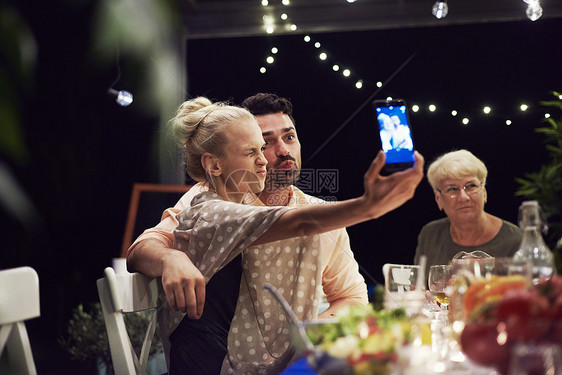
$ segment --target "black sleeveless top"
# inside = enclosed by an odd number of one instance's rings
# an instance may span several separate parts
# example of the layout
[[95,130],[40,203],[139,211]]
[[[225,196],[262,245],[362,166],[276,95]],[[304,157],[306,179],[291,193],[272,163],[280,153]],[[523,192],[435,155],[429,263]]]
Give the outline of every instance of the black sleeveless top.
[[240,254],[222,269],[215,274],[206,285],[206,294],[204,310],[202,316],[199,320],[193,320],[186,315],[170,336],[170,362],[169,375],[193,374],[210,375],[219,375],[222,363],[227,353],[227,339],[230,326],[234,313],[239,293],[242,269]]

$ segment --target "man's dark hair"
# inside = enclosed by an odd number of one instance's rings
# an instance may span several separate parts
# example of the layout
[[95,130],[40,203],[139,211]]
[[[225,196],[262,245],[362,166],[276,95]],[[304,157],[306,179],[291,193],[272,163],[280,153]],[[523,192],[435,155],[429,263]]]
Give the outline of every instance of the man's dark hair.
[[280,97],[278,95],[271,93],[259,93],[245,99],[241,106],[247,109],[255,116],[279,113],[284,113],[290,118],[293,124],[295,123],[292,113],[293,109],[292,104],[288,99]]

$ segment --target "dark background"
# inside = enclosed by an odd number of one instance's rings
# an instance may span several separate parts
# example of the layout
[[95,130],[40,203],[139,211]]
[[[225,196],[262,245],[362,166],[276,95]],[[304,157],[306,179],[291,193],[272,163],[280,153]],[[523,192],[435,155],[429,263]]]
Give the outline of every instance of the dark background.
[[[423,108],[419,113],[410,113],[415,145],[428,161],[452,149],[467,148],[484,161],[489,168],[487,211],[515,223],[521,198],[515,196],[515,178],[534,171],[549,160],[540,136],[534,132],[545,112],[537,102],[550,99],[549,90],[562,90],[562,53],[559,46],[562,22],[555,19],[542,19],[534,23],[526,21],[394,30],[330,33],[312,35],[335,60],[320,62],[315,48],[303,41],[303,35],[197,40],[187,40],[187,78],[186,98],[199,95],[240,103],[245,97],[260,91],[270,91],[292,99],[302,151],[303,168],[338,170],[337,191],[319,191],[315,194],[345,199],[362,194],[362,176],[379,147],[370,100],[389,96],[402,98]],[[74,373],[94,364],[70,361],[55,340],[63,334],[73,307],[80,303],[87,304],[98,300],[95,282],[114,257],[119,257],[132,185],[136,182],[159,183],[161,178],[155,160],[159,119],[145,108],[142,95],[145,72],[140,62],[122,58],[120,87],[129,89],[138,99],[129,107],[121,108],[105,93],[117,74],[115,65],[101,63],[91,51],[93,1],[57,1],[40,9],[30,4],[13,4],[37,42],[37,62],[28,81],[19,83],[15,74],[6,85],[13,88],[24,141],[24,153],[17,157],[1,149],[2,164],[34,205],[34,220],[22,222],[6,209],[0,209],[0,269],[26,265],[36,268],[40,278],[42,316],[27,323],[39,374]],[[381,268],[385,262],[412,263],[418,230],[428,221],[441,217],[425,179],[410,202],[380,219],[349,228],[353,249],[368,283],[382,281]],[[280,49],[265,75],[258,71],[272,45]],[[332,61],[352,69],[354,76],[347,79],[331,70]],[[454,108],[471,119],[466,127],[448,113]],[[392,80],[386,81],[410,56],[414,56]],[[358,91],[354,86],[356,76],[364,80],[364,87]],[[522,114],[517,107],[523,102],[530,105],[530,111]],[[484,116],[481,110],[484,105],[492,106],[492,115]],[[425,109],[430,102],[439,108],[432,114]],[[380,80],[386,84],[379,90],[374,84]],[[507,118],[514,122],[511,126],[504,125]]]
[[[320,191],[316,194],[346,199],[362,194],[362,174],[379,148],[377,129],[369,98],[399,97],[423,108],[419,113],[410,113],[415,146],[429,162],[440,154],[458,148],[467,148],[484,161],[489,168],[487,211],[513,222],[517,222],[517,211],[522,198],[514,196],[518,186],[513,179],[535,170],[547,160],[541,136],[534,132],[546,110],[537,101],[551,98],[550,91],[560,84],[562,75],[557,65],[562,57],[558,48],[547,42],[562,30],[560,20],[546,20],[535,23],[521,22],[364,32],[330,33],[313,36],[336,62],[349,67],[365,83],[361,91],[355,88],[353,78],[346,78],[332,71],[330,63],[317,59],[318,51],[300,35],[263,38],[238,38],[227,40],[200,40],[188,42],[189,93],[239,103],[248,95],[260,91],[271,91],[292,99],[302,151],[303,168],[336,169],[340,175],[337,193]],[[416,237],[422,225],[442,215],[438,210],[428,183],[424,180],[412,201],[381,219],[349,228],[353,249],[367,276],[382,282],[380,268],[385,262],[412,263],[416,243]],[[257,72],[273,45],[280,50],[265,75]],[[385,82],[409,57],[413,57],[390,82]],[[525,114],[519,110],[520,103],[528,103],[532,108]],[[486,105],[493,107],[491,115],[483,115],[482,108]],[[439,109],[432,114],[425,108],[433,102]],[[465,115],[471,120],[467,126],[460,123]],[[380,91],[375,85],[378,80],[386,83]],[[460,112],[456,118],[450,115],[452,108]],[[512,119],[512,126],[505,125],[505,119]]]

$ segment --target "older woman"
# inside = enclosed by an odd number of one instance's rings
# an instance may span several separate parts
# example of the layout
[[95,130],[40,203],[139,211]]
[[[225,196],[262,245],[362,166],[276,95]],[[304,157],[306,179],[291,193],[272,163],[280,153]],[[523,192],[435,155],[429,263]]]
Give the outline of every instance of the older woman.
[[484,211],[484,206],[487,201],[487,192],[485,187],[487,175],[487,169],[484,163],[467,150],[458,150],[442,155],[430,164],[427,173],[428,180],[434,191],[435,200],[439,209],[445,212],[447,217],[433,221],[425,225],[419,234],[414,262],[418,265],[421,255],[427,255],[427,266],[441,264],[448,264],[454,255],[461,251],[470,252],[477,250],[483,251],[493,256],[512,256],[516,251],[521,241],[521,236],[519,228],[513,224]]

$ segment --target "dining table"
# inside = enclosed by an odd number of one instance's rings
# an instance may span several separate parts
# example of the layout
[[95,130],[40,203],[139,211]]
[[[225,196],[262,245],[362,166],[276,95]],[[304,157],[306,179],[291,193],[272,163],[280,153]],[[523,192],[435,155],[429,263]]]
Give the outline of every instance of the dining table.
[[[400,371],[395,371],[388,374],[389,375],[498,375],[495,369],[478,366],[466,358],[462,363],[458,363],[445,368],[430,370],[426,368],[408,369],[404,369]],[[281,375],[321,375],[320,372],[316,371],[308,361],[306,357],[303,356],[283,371]],[[377,375],[381,374],[373,374]]]
[[298,322],[289,305],[280,298],[280,302],[292,322],[290,326],[300,328],[291,331],[291,345],[307,349],[298,360],[285,369],[281,374],[364,375],[507,375],[509,367],[512,374],[562,374],[562,280],[562,276],[557,274],[534,285],[525,274],[492,274],[486,277],[466,280],[458,269],[446,294],[451,298],[443,302],[429,291],[420,289],[388,291],[388,285],[378,290],[379,303],[353,306],[331,322],[321,321]]

